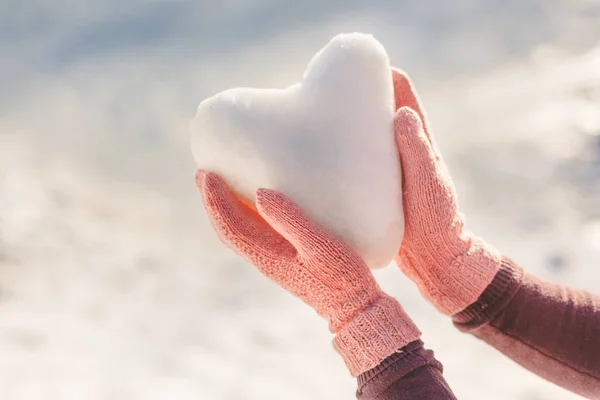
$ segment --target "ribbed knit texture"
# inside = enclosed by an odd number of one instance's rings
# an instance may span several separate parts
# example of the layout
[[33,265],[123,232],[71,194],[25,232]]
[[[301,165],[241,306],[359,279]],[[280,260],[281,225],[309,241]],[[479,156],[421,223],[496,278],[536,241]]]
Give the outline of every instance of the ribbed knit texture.
[[523,274],[523,270],[505,257],[502,261],[501,266],[491,283],[484,291],[476,302],[452,317],[454,324],[462,330],[473,329],[488,322],[504,309],[509,301],[511,300],[519,287]]
[[333,341],[334,347],[343,358],[354,376],[358,375],[373,368],[399,348],[398,343],[407,344],[417,339],[420,335],[415,326],[405,313],[398,302],[388,296],[384,296],[371,306],[365,309],[338,331]]
[[404,273],[417,284],[423,296],[442,312],[448,315],[453,315],[475,302],[492,280],[501,263],[501,257],[497,252],[474,236],[463,231],[464,221],[458,210],[457,197],[448,171],[434,144],[423,112],[409,79],[402,72],[393,70],[396,105],[399,109],[394,120],[394,127],[403,173],[403,196],[405,219],[405,233],[401,248],[396,260]]
[[365,262],[347,246],[311,220],[290,200],[281,193],[261,188],[257,192],[256,209],[236,196],[217,174],[198,171],[197,181],[208,215],[215,229],[224,243],[259,269],[262,273],[316,310],[318,314],[328,320],[330,331],[336,335],[333,341],[334,347],[343,358],[353,377],[374,367],[398,349],[419,338],[420,333],[398,303],[380,289]]

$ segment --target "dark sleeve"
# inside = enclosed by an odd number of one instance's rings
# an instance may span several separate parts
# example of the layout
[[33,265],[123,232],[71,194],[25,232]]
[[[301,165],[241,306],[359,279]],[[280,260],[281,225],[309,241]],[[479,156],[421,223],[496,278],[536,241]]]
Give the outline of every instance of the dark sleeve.
[[433,399],[440,400],[457,400],[442,375],[442,364],[436,360],[432,351],[424,349],[423,344],[420,340],[409,344],[383,361],[375,368],[362,374],[358,378],[358,385],[357,398],[361,400],[429,400]]
[[509,260],[504,260],[500,270],[478,301],[453,317],[453,322],[458,329],[470,333],[494,347],[524,367],[547,380],[580,395],[593,399],[600,399],[600,296],[583,291],[574,290],[548,282],[525,272],[518,266]]

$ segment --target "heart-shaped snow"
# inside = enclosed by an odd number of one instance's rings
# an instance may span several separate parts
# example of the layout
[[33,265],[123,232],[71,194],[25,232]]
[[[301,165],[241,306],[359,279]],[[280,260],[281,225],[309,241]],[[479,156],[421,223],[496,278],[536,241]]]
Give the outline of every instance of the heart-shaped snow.
[[389,263],[400,247],[404,228],[403,219],[400,164],[393,134],[394,95],[389,59],[383,46],[370,35],[354,33],[337,35],[310,61],[302,81],[284,89],[263,89],[235,88],[220,93],[202,102],[192,123],[192,152],[199,168],[220,173],[238,194],[254,202],[257,188],[269,188],[279,190],[297,202],[311,218],[325,226],[359,253],[371,268],[383,267]]

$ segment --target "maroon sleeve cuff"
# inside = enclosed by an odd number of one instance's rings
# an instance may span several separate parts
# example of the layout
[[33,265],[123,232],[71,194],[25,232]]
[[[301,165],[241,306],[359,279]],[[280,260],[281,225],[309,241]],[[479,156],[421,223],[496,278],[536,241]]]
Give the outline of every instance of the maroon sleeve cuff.
[[523,269],[505,257],[502,262],[499,270],[490,284],[481,295],[477,301],[452,317],[454,325],[461,331],[470,331],[490,322],[496,316],[501,313],[510,302],[518,290],[521,284],[523,276]]
[[358,385],[357,398],[361,400],[382,400],[423,399],[456,400],[442,375],[442,364],[435,359],[433,352],[424,348],[422,341],[418,340],[410,343],[397,352],[387,358],[374,368],[358,376]]

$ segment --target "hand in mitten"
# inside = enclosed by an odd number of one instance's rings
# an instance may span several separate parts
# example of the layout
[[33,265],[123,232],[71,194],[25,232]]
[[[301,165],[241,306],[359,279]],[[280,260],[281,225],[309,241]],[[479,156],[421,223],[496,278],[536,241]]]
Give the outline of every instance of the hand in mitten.
[[449,315],[455,314],[475,302],[492,280],[500,266],[500,254],[471,233],[465,231],[463,216],[459,213],[456,193],[451,178],[443,161],[433,142],[426,119],[410,81],[401,71],[393,70],[393,77],[397,112],[393,122],[403,175],[403,201],[405,217],[405,232],[402,244],[396,260],[403,272],[417,284],[423,296],[442,312]]
[[225,244],[253,265],[266,276],[313,308],[320,315],[328,320],[330,331],[335,334],[332,345],[343,358],[351,373],[355,376],[375,367],[383,360],[409,343],[418,339],[421,334],[396,300],[387,295],[380,289],[366,264],[359,256],[321,227],[306,217],[302,210],[280,192],[259,188],[256,198],[256,208],[241,199],[231,190],[220,176],[214,173],[199,171],[195,179],[212,225]]

